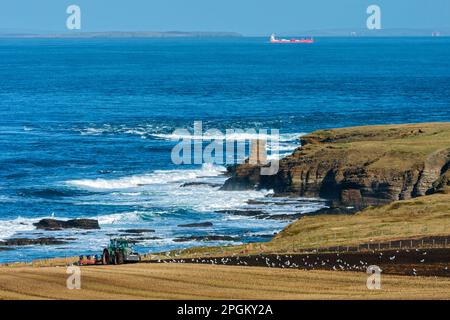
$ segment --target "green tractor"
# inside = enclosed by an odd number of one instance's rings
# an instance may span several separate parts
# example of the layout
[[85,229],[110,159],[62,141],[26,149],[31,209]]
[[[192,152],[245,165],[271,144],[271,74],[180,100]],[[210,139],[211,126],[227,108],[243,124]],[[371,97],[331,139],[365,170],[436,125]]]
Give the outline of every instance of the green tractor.
[[117,265],[125,263],[136,263],[141,261],[141,257],[138,253],[134,252],[131,244],[128,240],[121,238],[111,239],[108,247],[103,250],[102,261],[104,265],[112,264]]

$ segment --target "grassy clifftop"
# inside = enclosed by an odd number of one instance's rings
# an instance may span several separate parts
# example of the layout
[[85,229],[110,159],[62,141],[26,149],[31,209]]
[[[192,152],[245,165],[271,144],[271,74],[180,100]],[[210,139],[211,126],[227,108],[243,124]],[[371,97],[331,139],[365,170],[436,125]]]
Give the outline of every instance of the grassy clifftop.
[[[442,151],[448,156],[450,145],[450,123],[426,123],[422,124],[390,125],[353,127],[329,130],[320,130],[301,138],[303,150],[320,151],[329,154],[337,154],[339,159],[346,159],[349,166],[360,164],[375,169],[393,169],[406,170],[420,165]],[[334,150],[327,153],[327,149]]]

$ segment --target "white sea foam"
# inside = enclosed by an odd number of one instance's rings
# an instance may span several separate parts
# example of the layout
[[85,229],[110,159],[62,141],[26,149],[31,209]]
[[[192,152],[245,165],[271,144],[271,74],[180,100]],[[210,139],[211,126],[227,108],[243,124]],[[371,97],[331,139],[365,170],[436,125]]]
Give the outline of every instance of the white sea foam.
[[6,196],[2,195],[0,195],[0,203],[4,203],[13,202],[16,200],[11,197]]
[[164,125],[152,124],[145,124],[133,126],[121,125],[104,124],[96,127],[78,128],[73,128],[73,130],[78,132],[82,135],[92,135],[115,134],[121,134],[136,135],[140,136],[149,135],[156,132],[161,131],[166,131],[172,129],[169,127]]
[[[82,135],[122,134],[154,137],[159,139],[176,141],[181,139],[204,140],[246,141],[250,141],[256,139],[262,139],[269,140],[274,137],[270,134],[270,130],[267,131],[255,129],[254,131],[245,129],[230,129],[228,135],[225,130],[219,130],[215,133],[211,130],[207,130],[201,135],[187,134],[167,133],[171,128],[163,125],[149,124],[136,125],[132,127],[125,125],[117,125],[105,124],[98,127],[90,127],[79,129],[74,129]],[[299,133],[285,133],[279,134],[279,142],[297,141],[305,133],[301,132]]]
[[18,217],[18,218],[11,220],[0,220],[0,240],[4,240],[9,238],[15,234],[16,233],[22,231],[30,231],[35,229],[34,223],[39,221],[39,219],[33,219]]
[[142,213],[138,211],[134,211],[132,212],[116,213],[112,214],[99,216],[96,218],[98,221],[100,226],[105,225],[120,224],[140,221]]
[[[272,135],[269,133],[259,133],[257,132],[253,133],[243,131],[245,132],[235,132],[227,134],[211,134],[206,131],[203,135],[181,134],[177,134],[173,133],[167,134],[152,134],[152,136],[167,140],[179,140],[183,139],[200,140],[215,140],[238,141],[250,141],[256,139],[272,140],[277,136]],[[279,134],[279,141],[281,142],[294,141],[299,139],[305,133],[289,133],[287,134]]]
[[[224,175],[225,167],[204,164],[201,169],[181,170],[159,170],[145,175],[125,177],[114,179],[93,179],[71,180],[66,183],[77,188],[110,192],[81,198],[77,205],[87,205],[136,206],[144,208],[178,208],[192,210],[199,212],[213,212],[218,210],[238,208],[245,206],[248,200],[262,198],[273,191],[267,190],[223,191],[219,189],[226,179]],[[120,215],[111,217],[112,220],[125,218]],[[196,182],[199,184],[183,185],[189,182]],[[101,219],[110,219],[103,216]]]
[[225,168],[221,166],[216,166],[209,164],[204,164],[201,169],[183,170],[157,170],[148,174],[136,175],[114,179],[104,179],[100,178],[96,179],[90,179],[70,180],[66,182],[69,185],[79,188],[83,188],[91,190],[115,190],[135,188],[150,185],[173,183],[178,182],[178,183],[195,180],[196,178],[217,176],[225,172]]

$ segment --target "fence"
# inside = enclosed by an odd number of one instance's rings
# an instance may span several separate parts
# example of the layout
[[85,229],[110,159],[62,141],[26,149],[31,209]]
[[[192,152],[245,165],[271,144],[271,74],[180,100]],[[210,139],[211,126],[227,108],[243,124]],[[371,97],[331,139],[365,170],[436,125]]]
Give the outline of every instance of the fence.
[[374,251],[378,251],[394,249],[409,249],[432,248],[450,248],[450,236],[445,236],[441,237],[428,237],[416,239],[408,239],[379,242],[373,242],[355,245],[345,245],[328,247],[306,248],[297,248],[295,241],[292,246],[293,251],[297,253],[320,252],[353,252]]

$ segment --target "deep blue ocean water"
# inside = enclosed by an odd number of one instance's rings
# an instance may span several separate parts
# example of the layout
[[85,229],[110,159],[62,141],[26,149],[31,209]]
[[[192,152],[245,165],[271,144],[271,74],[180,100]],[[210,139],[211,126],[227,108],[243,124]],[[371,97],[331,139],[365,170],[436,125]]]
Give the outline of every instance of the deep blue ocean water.
[[[140,242],[137,248],[140,252],[158,251],[195,245],[225,244],[230,242],[174,242],[175,237],[210,234],[235,236],[240,242],[261,241],[290,222],[223,214],[216,211],[256,208],[246,202],[251,199],[262,199],[271,191],[226,192],[209,185],[180,186],[186,182],[222,183],[225,178],[219,174],[224,169],[217,165],[173,165],[169,154],[178,140],[171,133],[178,128],[192,128],[194,121],[202,121],[205,128],[229,129],[267,128],[280,130],[283,153],[288,153],[299,145],[299,135],[318,129],[359,125],[438,121],[450,121],[450,38],[318,38],[314,45],[272,45],[264,38],[237,38],[233,39],[63,39],[0,39],[0,238],[54,236],[74,239],[66,245],[15,248],[11,251],[0,251],[0,262],[100,252],[110,235],[122,234],[122,229],[138,227],[156,230],[142,237],[158,237]],[[36,230],[32,224],[42,218],[52,216],[59,219],[78,218],[99,219],[102,229],[98,231],[73,230],[50,232]],[[255,206],[259,210],[274,214],[311,211],[321,206],[323,202],[312,200],[303,204]],[[180,228],[177,224],[212,221],[213,228]]]

